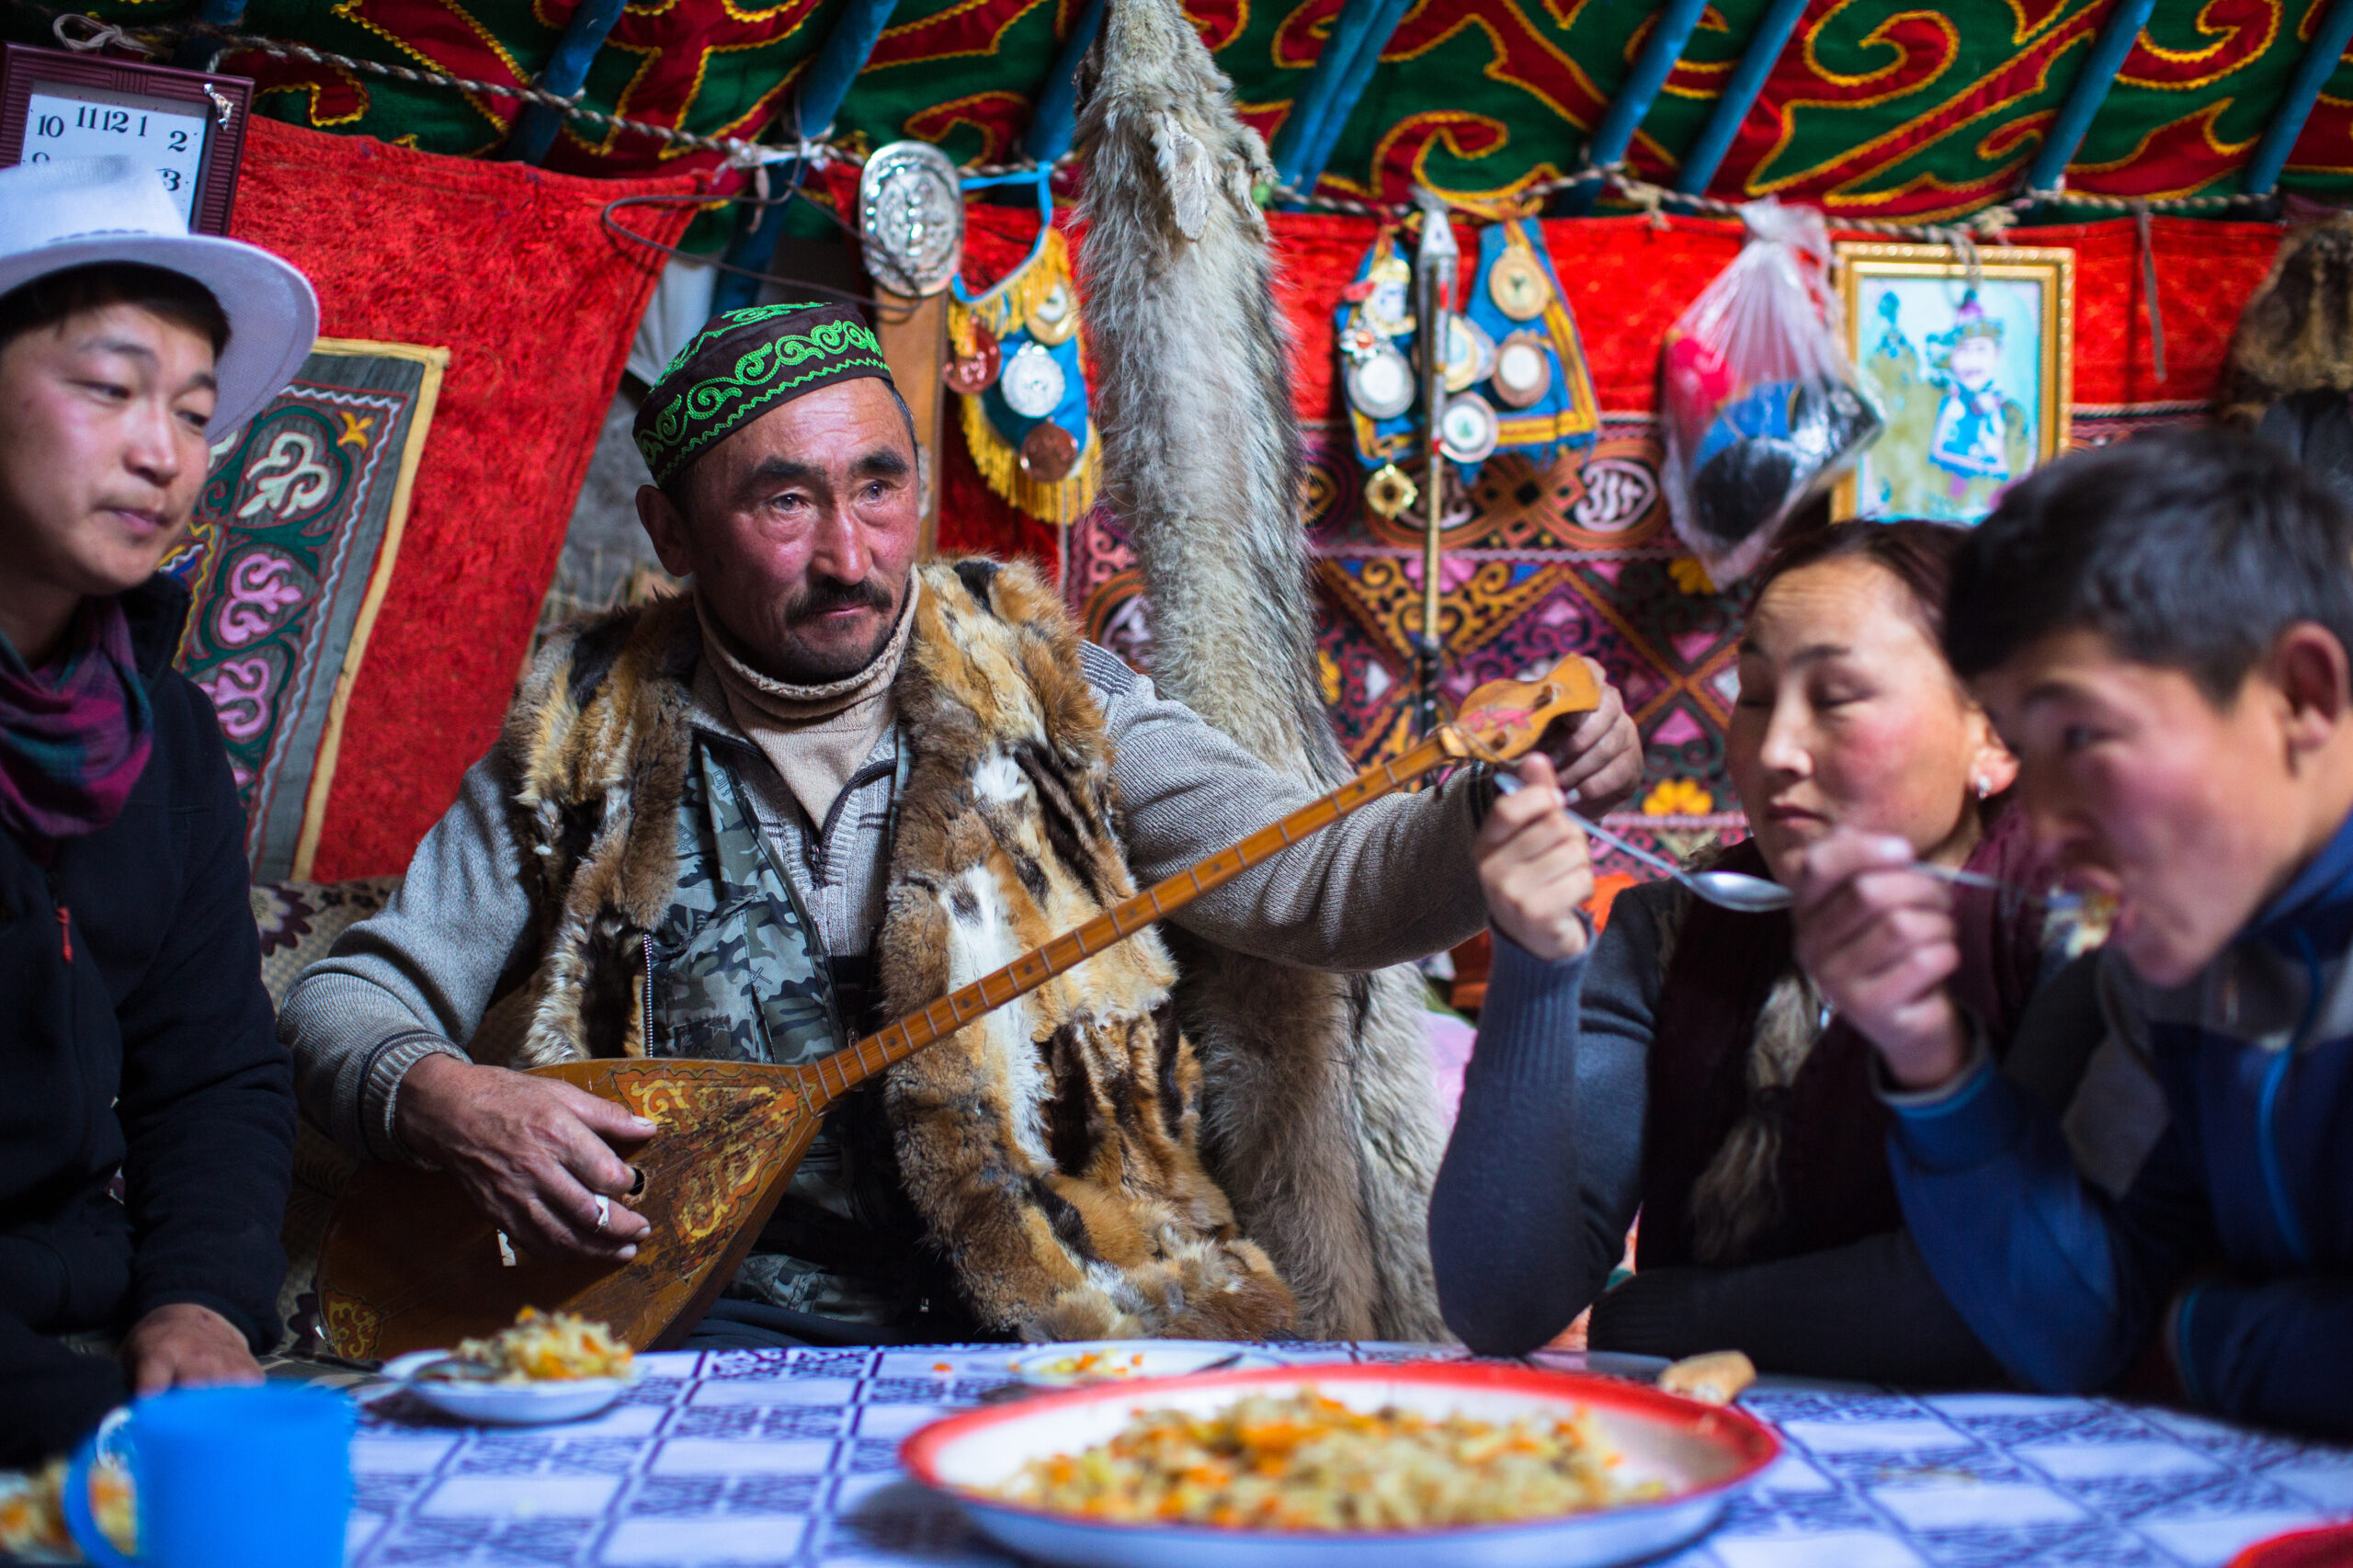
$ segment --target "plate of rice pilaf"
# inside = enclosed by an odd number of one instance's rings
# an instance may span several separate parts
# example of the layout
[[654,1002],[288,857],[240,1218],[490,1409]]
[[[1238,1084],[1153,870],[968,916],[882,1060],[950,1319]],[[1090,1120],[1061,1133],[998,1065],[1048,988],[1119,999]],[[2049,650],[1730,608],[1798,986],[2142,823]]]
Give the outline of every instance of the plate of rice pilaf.
[[1085,1388],[953,1415],[915,1432],[902,1447],[902,1460],[916,1480],[958,1500],[979,1530],[1003,1548],[1049,1562],[1135,1568],[1363,1568],[1443,1562],[1453,1568],[1596,1568],[1658,1555],[1699,1537],[1780,1451],[1771,1432],[1749,1415],[1607,1378],[1487,1363],[1428,1363],[1247,1369]]

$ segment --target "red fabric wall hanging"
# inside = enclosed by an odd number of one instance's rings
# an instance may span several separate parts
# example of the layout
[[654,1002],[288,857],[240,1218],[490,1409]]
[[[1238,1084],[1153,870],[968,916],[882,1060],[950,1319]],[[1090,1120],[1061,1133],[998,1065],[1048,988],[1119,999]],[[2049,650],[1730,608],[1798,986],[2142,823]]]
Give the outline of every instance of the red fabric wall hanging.
[[[404,870],[417,841],[454,798],[461,773],[494,739],[557,559],[583,476],[663,257],[604,232],[598,214],[616,197],[699,190],[699,175],[652,181],[596,180],[548,174],[516,163],[463,160],[257,119],[250,127],[233,233],[284,256],[307,273],[319,295],[324,335],[443,347],[452,355],[414,493],[396,568],[352,696],[313,874],[322,881]],[[637,232],[674,244],[694,210],[683,205],[627,209],[620,217]]]

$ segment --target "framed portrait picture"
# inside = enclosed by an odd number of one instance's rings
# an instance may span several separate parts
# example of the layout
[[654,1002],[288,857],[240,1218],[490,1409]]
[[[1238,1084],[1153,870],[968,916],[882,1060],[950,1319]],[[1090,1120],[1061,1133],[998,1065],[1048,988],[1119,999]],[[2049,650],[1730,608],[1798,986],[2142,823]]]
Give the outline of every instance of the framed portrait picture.
[[2066,448],[2072,396],[2075,252],[2065,248],[1982,247],[1975,278],[1951,249],[1940,245],[1842,243],[1836,248],[1847,347],[1864,386],[1881,408],[1886,426],[1837,491],[1834,509],[1838,517],[1922,518],[1969,526],[1984,518],[2005,487]]
[[12,44],[0,49],[0,166],[72,157],[125,155],[153,166],[187,219],[191,233],[224,234],[230,222],[253,83],[244,78]]

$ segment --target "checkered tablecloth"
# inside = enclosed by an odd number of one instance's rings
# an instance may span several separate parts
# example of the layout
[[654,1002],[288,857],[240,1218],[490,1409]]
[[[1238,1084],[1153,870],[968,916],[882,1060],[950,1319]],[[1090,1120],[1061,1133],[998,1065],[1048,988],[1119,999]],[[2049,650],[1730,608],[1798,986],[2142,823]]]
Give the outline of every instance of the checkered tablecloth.
[[[349,1541],[353,1568],[506,1568],[509,1565],[904,1564],[1005,1564],[948,1504],[911,1483],[895,1462],[899,1440],[926,1422],[1008,1381],[1006,1346],[648,1355],[623,1402],[593,1420],[544,1429],[491,1430],[437,1426],[402,1400],[370,1405],[355,1449],[358,1505]],[[1704,1542],[1670,1561],[1678,1568],[1860,1568],[2041,1563],[2148,1568],[2221,1563],[2247,1542],[2295,1528],[2353,1517],[2353,1452],[2108,1401],[1987,1394],[1915,1396],[1766,1385],[1743,1403],[1781,1431],[1788,1452]],[[1339,1361],[1389,1361],[1434,1354],[1412,1346],[1285,1346],[1286,1356]],[[1575,1368],[1583,1357],[1545,1358]]]

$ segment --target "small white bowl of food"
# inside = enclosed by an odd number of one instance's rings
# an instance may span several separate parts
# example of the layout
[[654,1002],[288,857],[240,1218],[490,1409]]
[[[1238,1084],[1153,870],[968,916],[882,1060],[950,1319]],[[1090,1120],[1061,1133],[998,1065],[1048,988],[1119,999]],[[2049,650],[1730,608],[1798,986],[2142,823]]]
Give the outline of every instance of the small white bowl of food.
[[541,1314],[526,1306],[512,1327],[486,1338],[463,1340],[454,1350],[423,1349],[386,1362],[381,1373],[403,1391],[441,1413],[472,1423],[511,1426],[538,1425],[583,1419],[611,1406],[634,1376],[632,1350],[603,1325],[566,1313]]
[[1290,1363],[1257,1346],[1237,1342],[1178,1340],[1105,1340],[1053,1343],[1033,1347],[1009,1358],[1008,1369],[1021,1382],[1039,1388],[1069,1388],[1235,1369],[1279,1368]]

